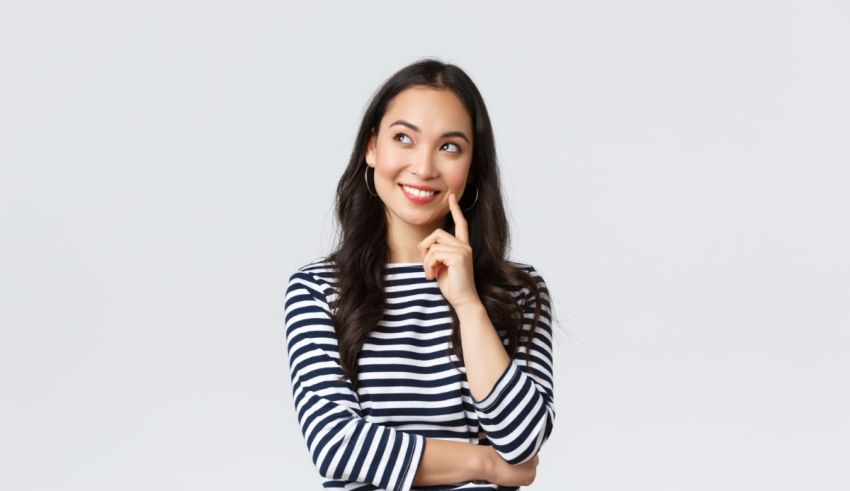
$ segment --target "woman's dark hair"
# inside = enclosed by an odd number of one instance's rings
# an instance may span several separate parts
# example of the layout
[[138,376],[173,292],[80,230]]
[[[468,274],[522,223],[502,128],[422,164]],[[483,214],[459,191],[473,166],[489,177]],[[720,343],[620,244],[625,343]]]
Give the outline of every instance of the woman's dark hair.
[[[370,194],[364,181],[366,148],[373,131],[377,134],[388,104],[398,94],[411,86],[450,90],[461,100],[471,117],[473,130],[473,152],[468,181],[478,187],[478,196],[471,210],[464,212],[469,227],[469,239],[473,252],[474,279],[477,291],[494,326],[504,326],[509,343],[508,352],[511,358],[515,357],[519,343],[524,309],[511,294],[510,285],[527,287],[530,294],[526,301],[536,302],[532,325],[532,334],[541,313],[541,291],[535,278],[526,271],[506,260],[509,238],[509,228],[503,203],[492,127],[482,96],[469,76],[457,66],[426,58],[403,68],[386,80],[373,96],[364,114],[348,164],[337,186],[335,210],[340,227],[335,250],[327,256],[336,270],[338,295],[332,308],[332,318],[339,343],[340,362],[344,378],[348,378],[356,390],[358,386],[358,358],[365,340],[381,319],[385,308],[384,277],[389,256],[385,205],[380,198]],[[463,361],[458,316],[450,304],[452,323],[452,346],[458,358]],[[462,210],[469,207],[476,193],[464,191],[460,204]],[[454,235],[454,221],[448,213],[443,229]],[[527,336],[526,361],[530,359],[532,335]]]

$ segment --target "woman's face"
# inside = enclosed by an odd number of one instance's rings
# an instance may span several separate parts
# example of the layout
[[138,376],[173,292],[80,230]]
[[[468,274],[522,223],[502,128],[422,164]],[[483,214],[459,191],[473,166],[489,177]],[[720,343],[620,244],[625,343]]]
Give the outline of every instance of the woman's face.
[[[381,121],[379,131],[370,138],[365,158],[368,165],[374,168],[375,190],[387,208],[389,225],[393,226],[397,221],[416,226],[440,227],[450,210],[448,196],[451,191],[460,199],[466,183],[472,156],[472,124],[470,116],[460,99],[451,90],[417,86],[402,91],[391,100]],[[411,194],[406,186],[437,192],[435,194]]]

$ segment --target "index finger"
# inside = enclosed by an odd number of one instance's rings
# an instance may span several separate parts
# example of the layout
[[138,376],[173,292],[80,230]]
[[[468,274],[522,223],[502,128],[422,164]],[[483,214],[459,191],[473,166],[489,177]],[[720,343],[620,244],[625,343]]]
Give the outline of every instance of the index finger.
[[468,229],[468,225],[457,200],[457,196],[455,193],[451,193],[449,201],[450,207],[455,225],[455,234],[456,238],[469,245]]

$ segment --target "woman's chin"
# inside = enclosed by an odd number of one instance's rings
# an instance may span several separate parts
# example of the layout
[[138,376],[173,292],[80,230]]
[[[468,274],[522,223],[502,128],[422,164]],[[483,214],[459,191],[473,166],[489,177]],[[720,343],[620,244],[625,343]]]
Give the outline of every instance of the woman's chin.
[[425,227],[431,225],[438,219],[431,214],[411,213],[407,213],[405,214],[401,214],[400,219],[405,223],[410,226],[421,227]]
[[404,219],[405,223],[412,226],[422,227],[430,225],[434,220],[429,217],[428,219],[414,218],[410,218]]

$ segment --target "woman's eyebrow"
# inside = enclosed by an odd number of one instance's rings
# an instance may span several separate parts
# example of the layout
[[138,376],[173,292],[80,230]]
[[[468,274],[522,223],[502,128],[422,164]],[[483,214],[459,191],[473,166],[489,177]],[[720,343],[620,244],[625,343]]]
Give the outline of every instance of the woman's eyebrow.
[[[421,131],[419,128],[411,123],[404,120],[398,120],[388,125],[391,127],[397,124],[405,126],[417,132]],[[456,136],[462,138],[469,144],[469,140],[465,134],[461,131],[450,131],[443,134],[442,137]]]

